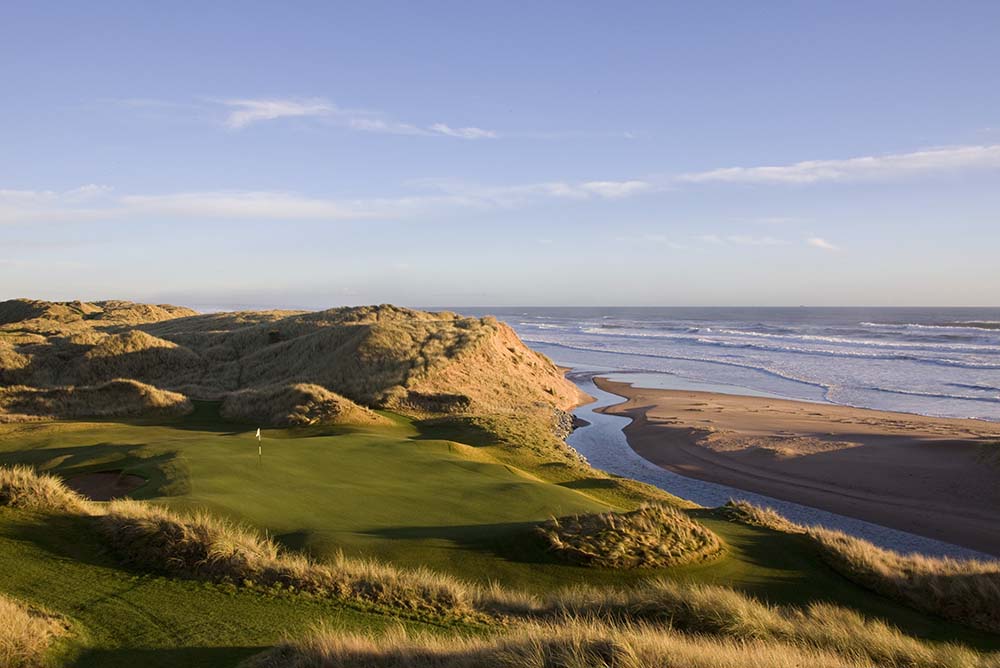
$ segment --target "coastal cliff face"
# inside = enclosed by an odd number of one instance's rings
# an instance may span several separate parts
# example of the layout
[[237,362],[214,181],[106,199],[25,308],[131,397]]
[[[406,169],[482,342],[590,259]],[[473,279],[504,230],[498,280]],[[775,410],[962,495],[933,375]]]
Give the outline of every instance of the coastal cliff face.
[[278,395],[275,389],[309,383],[358,404],[420,414],[503,413],[529,410],[564,411],[583,400],[580,392],[549,359],[527,348],[510,328],[492,318],[468,318],[449,313],[430,313],[386,305],[343,308],[314,312],[276,311],[222,313],[202,315],[183,307],[112,302],[49,302],[14,300],[0,303],[0,386],[18,386],[43,389],[89,387],[119,379],[130,379],[193,399],[223,400],[236,392],[267,389],[263,396]]

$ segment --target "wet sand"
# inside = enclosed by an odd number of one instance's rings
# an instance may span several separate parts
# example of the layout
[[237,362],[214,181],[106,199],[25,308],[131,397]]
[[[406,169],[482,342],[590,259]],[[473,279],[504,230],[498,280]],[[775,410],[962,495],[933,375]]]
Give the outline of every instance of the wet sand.
[[834,512],[1000,556],[1000,424],[971,420],[936,418],[797,401],[704,392],[645,389],[597,378],[597,387],[629,399],[624,403],[601,410],[634,420],[624,431],[632,448],[644,458],[670,471]]

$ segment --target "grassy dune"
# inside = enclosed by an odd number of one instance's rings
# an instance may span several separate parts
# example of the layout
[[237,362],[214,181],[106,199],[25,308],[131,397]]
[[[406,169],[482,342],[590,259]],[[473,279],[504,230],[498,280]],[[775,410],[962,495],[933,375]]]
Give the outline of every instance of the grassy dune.
[[0,467],[0,506],[41,511],[75,513],[92,513],[95,506],[67,488],[58,477],[47,475],[38,475],[32,467],[20,466]]
[[0,386],[0,422],[19,422],[82,417],[124,417],[129,416],[166,417],[185,414],[192,410],[192,404],[184,395],[164,390],[133,380],[115,379],[97,385],[50,388],[36,388],[24,386]]
[[63,622],[53,615],[28,607],[22,603],[0,594],[0,664],[6,668],[34,668],[47,662],[47,656],[53,643],[57,638],[66,634],[67,630]]
[[621,668],[642,668],[652,666],[664,668],[799,668],[804,665],[819,668],[860,668],[866,664],[830,653],[762,642],[741,642],[684,636],[639,626],[622,628],[578,621],[567,624],[541,625],[523,628],[502,637],[493,639],[441,638],[409,635],[402,630],[379,636],[348,634],[321,627],[302,640],[285,643],[242,664],[241,668],[356,668],[393,668],[432,667],[439,668],[479,668],[488,666],[498,668],[596,668],[606,666]]
[[273,388],[312,384],[366,406],[391,407],[413,413],[479,413],[544,412],[570,408],[581,395],[547,358],[527,348],[508,327],[492,318],[464,318],[451,313],[427,313],[387,305],[336,309],[317,312],[250,312],[201,315],[175,307],[119,303],[55,303],[14,300],[0,303],[0,358],[4,375],[0,381],[49,390],[94,385],[120,378],[132,379],[199,400],[220,400],[232,393],[248,390],[265,391],[279,399]]
[[[397,628],[386,634],[349,634],[322,625],[300,640],[286,642],[243,663],[241,668],[311,668],[315,667],[418,668],[609,668],[800,668],[804,666],[819,668],[994,668],[1000,664],[998,657],[979,655],[957,647],[936,650],[909,639],[886,627],[867,626],[833,609],[824,611],[821,621],[829,625],[826,639],[817,646],[807,637],[792,637],[779,642],[768,636],[743,638],[709,633],[689,634],[646,624],[609,624],[595,620],[566,619],[556,622],[521,625],[502,635],[488,638],[418,636]],[[875,646],[860,646],[861,639],[874,642]],[[850,635],[860,628],[862,638]]]
[[1000,561],[959,560],[948,558],[933,558],[915,554],[907,555],[877,547],[869,542],[837,531],[796,525],[772,510],[759,508],[745,502],[730,502],[729,511],[742,521],[788,533],[805,534],[818,549],[819,555],[836,570],[848,578],[875,591],[905,603],[917,609],[987,631],[1000,633]]
[[368,561],[340,558],[319,562],[298,554],[286,552],[251,528],[234,524],[205,513],[185,517],[150,504],[128,500],[112,502],[99,519],[100,531],[124,563],[142,570],[233,583],[243,586],[285,590],[330,598],[361,601],[387,607],[454,617],[470,616],[474,611],[469,587],[454,579],[425,569],[408,571]]
[[220,408],[220,415],[227,420],[255,423],[261,425],[282,427],[343,424],[371,425],[389,423],[376,413],[322,387],[315,385],[300,383],[292,385],[241,390],[227,395]]
[[677,509],[662,505],[644,505],[638,509],[625,513],[601,513],[555,518],[542,525],[538,531],[547,543],[549,550],[566,560],[587,565],[614,568],[652,568],[672,566],[718,556],[724,548],[715,534]]

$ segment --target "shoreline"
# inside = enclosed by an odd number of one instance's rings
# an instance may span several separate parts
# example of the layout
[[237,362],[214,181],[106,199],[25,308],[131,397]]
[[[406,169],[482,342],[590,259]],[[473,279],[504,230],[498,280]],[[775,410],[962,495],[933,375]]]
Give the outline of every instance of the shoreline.
[[1000,556],[1000,483],[1000,424],[972,419],[938,418],[810,402],[689,390],[646,389],[596,376],[593,381],[599,389],[624,397],[624,402],[598,409],[602,413],[631,419],[623,431],[632,451],[660,468],[687,477],[720,484],[819,509]]

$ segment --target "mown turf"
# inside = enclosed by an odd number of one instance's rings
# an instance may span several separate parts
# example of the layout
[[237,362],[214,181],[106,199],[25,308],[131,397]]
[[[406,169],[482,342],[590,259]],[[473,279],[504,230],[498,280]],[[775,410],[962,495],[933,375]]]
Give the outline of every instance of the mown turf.
[[[491,445],[488,436],[473,428],[424,429],[405,418],[388,414],[394,424],[380,427],[343,427],[292,431],[264,430],[264,459],[258,465],[254,426],[234,426],[218,422],[216,405],[200,404],[193,415],[161,425],[136,422],[67,422],[0,426],[0,464],[29,463],[67,477],[86,471],[121,469],[150,479],[135,495],[182,509],[203,508],[254,524],[288,546],[322,556],[341,549],[349,554],[382,558],[407,567],[423,565],[467,579],[542,592],[573,584],[624,585],[663,572],[676,579],[733,586],[775,603],[802,604],[818,600],[841,604],[890,621],[909,633],[925,638],[960,641],[987,648],[1000,646],[996,636],[972,632],[909,610],[856,586],[824,565],[811,545],[801,538],[729,522],[713,511],[692,511],[729,546],[722,558],[663,571],[595,569],[563,564],[546,552],[532,530],[536,522],[557,515],[627,508],[627,500],[607,481],[573,478],[569,468],[540,464],[538,458],[524,457],[522,470],[517,452]],[[251,593],[237,595],[248,612],[218,634],[191,618],[213,620],[224,613],[230,593],[189,583],[143,578],[135,591],[117,581],[118,572],[98,594],[78,580],[77,603],[51,602],[61,588],[44,583],[45,576],[17,576],[19,590],[0,575],[0,591],[17,595],[33,581],[34,600],[61,612],[76,604],[81,612],[72,614],[88,628],[128,615],[127,606],[101,614],[88,612],[87,600],[103,602],[107,594],[154,597],[157,587],[174,592],[171,605],[129,647],[208,647],[206,657],[225,645],[234,657],[252,652],[240,642],[267,646],[277,637],[261,630],[271,615],[288,615],[286,625],[305,623],[317,615],[300,613],[297,602],[258,601]],[[63,552],[72,548],[71,529],[44,540],[65,540]],[[2,561],[34,568],[29,554]],[[376,623],[345,612],[345,625]],[[189,635],[170,636],[174,624]],[[38,535],[20,546],[39,544]],[[175,663],[192,663],[184,656],[177,656]]]
[[125,571],[110,558],[86,517],[44,516],[0,507],[0,590],[69,618],[73,622],[72,636],[58,647],[56,659],[78,667],[230,666],[281,639],[286,633],[301,634],[319,619],[326,619],[335,627],[362,631],[398,625],[435,632],[476,632],[476,629],[446,628],[301,596],[277,595],[191,581],[153,576]]

